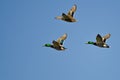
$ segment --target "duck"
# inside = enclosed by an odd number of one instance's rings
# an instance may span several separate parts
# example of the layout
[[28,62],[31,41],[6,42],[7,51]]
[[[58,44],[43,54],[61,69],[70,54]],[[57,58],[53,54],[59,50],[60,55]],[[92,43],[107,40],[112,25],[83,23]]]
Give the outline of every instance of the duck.
[[54,39],[52,42],[52,44],[48,43],[43,45],[46,47],[49,47],[57,50],[62,51],[66,49],[68,49],[64,47],[63,44],[64,40],[67,38],[67,34],[66,33],[64,34],[55,41]]
[[110,38],[111,34],[107,34],[104,36],[103,37],[99,34],[97,34],[96,38],[96,42],[90,41],[89,41],[85,44],[90,44],[103,48],[109,48],[110,47],[107,43],[106,45],[106,40]]
[[76,22],[77,21],[73,16],[77,8],[77,5],[75,3],[70,10],[69,10],[67,14],[63,13],[62,12],[62,16],[58,16],[54,18],[56,19],[61,20],[68,22]]

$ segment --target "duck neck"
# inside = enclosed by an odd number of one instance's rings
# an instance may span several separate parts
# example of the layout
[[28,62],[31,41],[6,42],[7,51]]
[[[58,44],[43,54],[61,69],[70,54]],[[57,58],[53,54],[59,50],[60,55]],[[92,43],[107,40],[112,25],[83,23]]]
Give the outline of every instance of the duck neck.
[[97,43],[90,41],[88,41],[88,44],[92,44],[95,45]]

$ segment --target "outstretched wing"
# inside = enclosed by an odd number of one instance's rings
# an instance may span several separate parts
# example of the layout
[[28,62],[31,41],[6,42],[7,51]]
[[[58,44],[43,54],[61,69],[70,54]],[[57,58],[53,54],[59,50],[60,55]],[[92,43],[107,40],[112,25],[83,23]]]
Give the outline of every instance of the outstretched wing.
[[68,13],[68,15],[71,15],[73,17],[75,10],[76,12],[77,6],[75,4],[74,5],[70,10]]
[[61,45],[63,45],[64,40],[67,38],[67,34],[65,33],[64,35],[57,39],[57,42]]
[[111,34],[108,34],[104,36],[103,35],[102,39],[105,43],[106,39],[110,38]]
[[96,37],[96,41],[97,43],[101,43],[102,42],[102,38],[100,34],[99,33]]

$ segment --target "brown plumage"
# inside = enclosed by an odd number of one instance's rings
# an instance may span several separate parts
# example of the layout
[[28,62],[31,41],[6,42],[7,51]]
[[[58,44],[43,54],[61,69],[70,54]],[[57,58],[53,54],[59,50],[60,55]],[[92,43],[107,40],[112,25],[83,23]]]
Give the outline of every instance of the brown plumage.
[[101,36],[99,33],[96,37],[96,45],[100,47],[105,47],[109,48],[109,47],[106,43],[106,41],[109,37],[110,39],[111,34],[108,34],[102,37]]
[[67,38],[67,34],[65,33],[64,35],[57,39],[57,41],[53,40],[52,42],[53,44],[53,48],[59,50],[65,50],[66,49],[63,45],[64,40]]
[[96,38],[96,42],[89,41],[85,44],[90,44],[103,48],[109,48],[109,46],[110,45],[106,44],[106,41],[109,37],[110,39],[111,34],[108,34],[102,37],[101,36],[100,34],[97,34]]
[[53,40],[53,42],[52,42],[54,47],[56,47],[61,46],[62,48],[64,40],[67,38],[67,34],[65,32],[65,34],[58,38],[57,41]]
[[63,45],[64,40],[67,38],[67,34],[66,33],[60,37],[55,41],[54,39],[52,42],[52,44],[46,43],[48,44],[43,45],[46,47],[50,47],[55,49],[61,51],[66,49]]
[[68,14],[62,13],[62,16],[57,16],[56,19],[57,19],[69,22],[76,22],[76,20],[73,16],[77,8],[77,6],[75,5],[69,10]]

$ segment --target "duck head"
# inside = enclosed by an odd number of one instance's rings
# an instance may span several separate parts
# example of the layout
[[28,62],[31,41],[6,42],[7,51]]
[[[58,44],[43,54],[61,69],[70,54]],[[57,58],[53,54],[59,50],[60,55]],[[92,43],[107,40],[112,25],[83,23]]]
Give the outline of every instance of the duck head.
[[89,41],[87,42],[85,43],[87,44],[95,44],[95,42]]
[[43,47],[51,47],[52,45],[48,43],[43,45],[45,46]]

